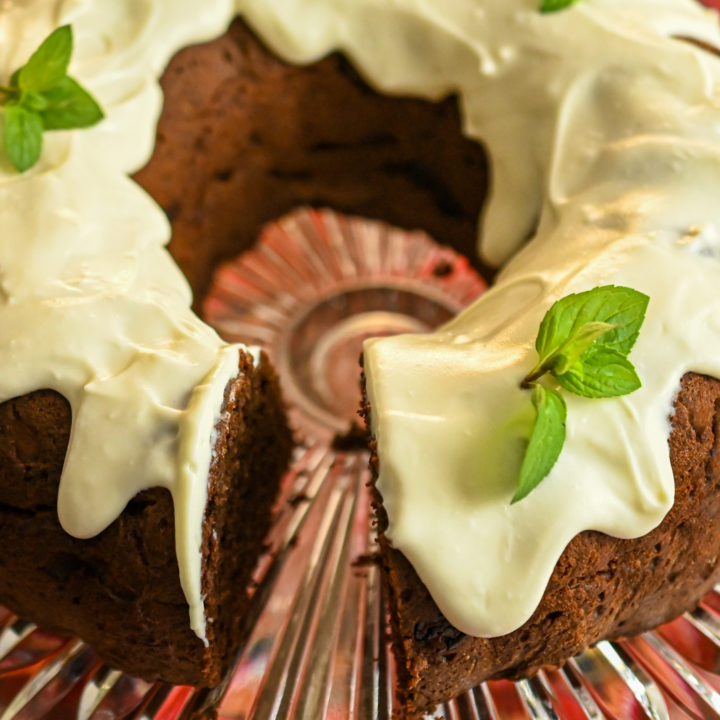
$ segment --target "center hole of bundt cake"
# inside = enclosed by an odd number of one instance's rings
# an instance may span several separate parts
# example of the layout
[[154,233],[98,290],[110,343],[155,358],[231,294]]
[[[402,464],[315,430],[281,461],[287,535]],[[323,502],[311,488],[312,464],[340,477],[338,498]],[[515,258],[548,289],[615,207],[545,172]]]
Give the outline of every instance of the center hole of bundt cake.
[[[359,397],[358,357],[362,340],[369,336],[430,329],[462,308],[466,300],[450,308],[408,288],[358,289],[347,295],[316,275],[321,259],[305,273],[301,265],[280,270],[281,284],[277,295],[256,288],[264,284],[267,256],[259,269],[244,264],[241,277],[226,273],[218,296],[215,268],[255,246],[263,228],[297,207],[329,208],[355,216],[378,219],[398,227],[423,230],[438,242],[449,245],[478,264],[476,252],[477,224],[487,185],[487,165],[481,145],[464,137],[456,97],[434,102],[408,97],[388,97],[374,91],[342,56],[336,53],[308,66],[292,65],[278,58],[238,19],[221,38],[182,50],[169,65],[162,80],[165,99],[153,158],[135,177],[164,209],[173,227],[170,250],[193,288],[196,309],[229,340],[261,344],[277,363],[290,403],[300,403],[318,426],[343,431],[356,416]],[[289,317],[283,291],[298,310],[303,289],[324,283],[324,300],[317,293],[301,319]],[[378,245],[367,236],[352,259],[359,268],[371,268]],[[282,322],[294,323],[283,346],[287,360],[272,357]],[[392,278],[408,272],[418,251],[409,248],[403,257],[409,266],[384,268]],[[282,237],[269,254],[282,258],[285,246]]]
[[267,226],[255,247],[220,267],[204,303],[203,314],[226,340],[260,345],[269,355],[278,372],[296,427],[316,436],[346,432],[356,418],[361,399],[359,362],[363,341],[370,337],[429,331],[449,320],[484,289],[484,283],[464,257],[449,248],[440,246],[422,231],[407,232],[378,221],[343,215],[330,210],[301,208]]
[[402,287],[398,284],[347,289],[320,300],[297,317],[282,335],[276,360],[280,374],[286,381],[285,386],[290,401],[296,404],[305,412],[331,427],[342,430],[356,417],[360,406],[359,361],[363,342],[366,338],[409,332],[425,332],[450,319],[457,311],[439,298],[431,297],[431,290],[418,282],[414,287]]

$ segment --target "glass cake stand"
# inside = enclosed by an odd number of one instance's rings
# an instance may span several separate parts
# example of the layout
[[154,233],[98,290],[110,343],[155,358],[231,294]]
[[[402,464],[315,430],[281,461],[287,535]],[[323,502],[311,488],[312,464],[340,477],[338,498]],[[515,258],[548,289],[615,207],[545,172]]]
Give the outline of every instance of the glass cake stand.
[[[280,373],[298,443],[291,468],[285,479],[268,550],[256,572],[251,609],[243,623],[243,646],[223,686],[211,691],[143,682],[106,666],[83,641],[52,636],[7,612],[0,612],[0,720],[177,720],[211,716],[215,707],[221,720],[390,720],[393,715],[393,662],[386,639],[387,625],[367,498],[367,456],[356,420],[359,401],[358,358],[364,337],[429,329],[448,319],[482,292],[484,285],[465,259],[420,233],[400,232],[378,223],[344,217],[331,212],[302,209],[267,228],[256,248],[221,268],[204,307],[206,317],[226,339],[260,344],[269,353]],[[619,643],[603,642],[570,661],[562,671],[544,671],[531,681],[487,683],[438,708],[434,716],[454,720],[535,720],[720,718],[720,588],[706,597],[698,609],[653,632]]]

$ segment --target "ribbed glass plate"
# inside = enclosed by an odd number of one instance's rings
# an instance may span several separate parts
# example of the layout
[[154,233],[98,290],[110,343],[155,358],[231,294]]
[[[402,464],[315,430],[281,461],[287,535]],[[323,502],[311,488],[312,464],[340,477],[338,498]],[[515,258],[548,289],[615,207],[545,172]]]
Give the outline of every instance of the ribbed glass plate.
[[[361,448],[352,424],[360,397],[357,366],[361,340],[370,335],[429,329],[452,316],[485,288],[464,259],[419,233],[398,232],[378,223],[346,218],[327,211],[301,210],[269,227],[257,247],[221,269],[205,306],[206,317],[228,339],[257,343],[266,348],[280,372],[299,444],[285,482],[269,547],[257,570],[251,612],[243,621],[245,642],[224,686],[210,692],[143,682],[109,668],[82,641],[51,636],[9,613],[0,613],[0,720],[91,720],[173,720],[200,717],[217,708],[221,719],[390,720],[393,714],[393,663],[386,640],[386,620],[379,571],[373,560],[374,549],[367,493],[367,454]],[[603,643],[572,660],[560,671],[544,671],[530,681],[488,683],[437,709],[436,715],[452,720],[535,720],[720,718],[720,590],[709,594],[698,609],[653,632],[621,643]]]

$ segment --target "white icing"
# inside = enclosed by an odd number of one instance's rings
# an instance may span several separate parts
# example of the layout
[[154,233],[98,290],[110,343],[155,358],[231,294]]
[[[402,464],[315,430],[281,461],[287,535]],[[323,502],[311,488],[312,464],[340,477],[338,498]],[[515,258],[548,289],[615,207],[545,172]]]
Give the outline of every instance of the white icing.
[[[385,91],[436,97],[452,91],[460,93],[466,133],[486,143],[491,164],[492,189],[483,220],[482,251],[491,262],[505,262],[539,225],[534,238],[503,271],[495,287],[464,313],[435,333],[371,340],[365,344],[365,367],[380,462],[379,488],[389,515],[388,538],[409,558],[445,615],[460,629],[473,635],[497,636],[518,628],[536,609],[555,562],[570,539],[585,528],[624,538],[637,537],[657,526],[673,503],[674,487],[668,452],[669,416],[681,376],[689,370],[720,376],[720,62],[714,56],[672,36],[689,36],[720,46],[717,16],[691,0],[584,0],[562,12],[541,15],[537,0],[249,0],[239,5],[276,51],[304,63],[336,48],[344,49],[374,85]],[[641,390],[617,400],[588,400],[568,394],[567,440],[559,461],[547,479],[521,503],[510,505],[532,416],[529,393],[519,389],[520,380],[535,363],[533,344],[542,315],[554,301],[570,293],[609,283],[630,285],[652,298],[639,341],[630,356],[644,382]]]
[[21,176],[10,167],[4,152],[0,154],[0,402],[45,387],[64,394],[72,408],[72,431],[58,496],[58,517],[68,533],[84,539],[105,530],[137,492],[156,485],[170,489],[175,506],[177,555],[182,586],[189,604],[191,627],[204,640],[205,622],[201,592],[201,540],[213,432],[228,381],[238,374],[239,345],[228,346],[190,311],[190,288],[164,247],[170,234],[163,212],[127,175],[142,166],[151,155],[161,100],[157,78],[169,58],[180,47],[221,34],[235,12],[231,1],[147,0],[7,0],[0,8],[0,83],[5,83],[54,27],[72,22],[76,49],[70,71],[101,101],[108,119],[90,130],[47,133],[39,164]]
[[[483,252],[492,262],[506,261],[540,222],[536,237],[505,270],[496,287],[465,313],[433,335],[392,338],[367,343],[365,361],[381,463],[380,487],[390,516],[389,538],[409,557],[450,621],[472,635],[499,635],[515,628],[533,612],[558,554],[574,534],[588,527],[631,538],[655,527],[672,503],[673,485],[666,444],[672,398],[686,369],[720,375],[719,220],[716,200],[720,182],[720,66],[715,58],[668,36],[685,35],[720,44],[716,18],[689,0],[586,0],[563,12],[542,16],[535,0],[221,0],[34,0],[7,0],[0,11],[0,81],[5,81],[54,26],[72,22],[77,48],[71,71],[99,98],[109,117],[90,131],[49,133],[39,165],[20,177],[0,158],[0,401],[43,387],[67,396],[73,411],[72,434],[58,501],[60,520],[71,534],[85,538],[104,530],[136,492],[149,486],[168,486],[175,499],[179,564],[194,631],[204,638],[199,545],[212,433],[226,384],[236,371],[236,353],[191,314],[188,286],[163,248],[170,231],[159,208],[126,176],[149,158],[161,99],[156,78],[176,48],[218,35],[238,9],[282,55],[302,63],[341,48],[381,90],[434,97],[459,92],[468,134],[487,143],[492,167],[492,193],[483,221]],[[522,503],[508,505],[531,415],[518,381],[534,362],[531,348],[540,318],[553,301],[567,293],[610,282],[628,284],[652,296],[647,321],[631,357],[645,383],[641,390],[620,400],[588,401],[568,395],[568,439],[560,460],[547,480]]]

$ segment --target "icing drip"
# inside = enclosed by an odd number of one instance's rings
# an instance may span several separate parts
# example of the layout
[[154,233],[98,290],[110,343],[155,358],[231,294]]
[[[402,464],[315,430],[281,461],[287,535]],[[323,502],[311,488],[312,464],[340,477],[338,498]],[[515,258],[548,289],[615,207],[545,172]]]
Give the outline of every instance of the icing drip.
[[[658,525],[673,503],[674,487],[667,444],[672,403],[682,375],[689,370],[720,376],[720,215],[720,63],[716,57],[672,37],[687,36],[720,46],[717,17],[690,0],[585,0],[561,12],[542,16],[534,0],[278,0],[271,3],[249,0],[240,5],[278,53],[304,63],[335,48],[344,50],[373,83],[384,91],[436,97],[452,91],[460,95],[466,133],[487,143],[493,185],[482,223],[482,253],[495,264],[508,260],[534,231],[534,237],[503,271],[495,287],[465,312],[435,333],[370,340],[365,345],[365,370],[380,463],[379,487],[389,518],[388,538],[408,557],[446,617],[462,631],[479,636],[503,635],[519,627],[535,610],[558,557],[573,535],[590,528],[622,538],[638,537]],[[644,383],[639,391],[619,399],[589,400],[568,394],[567,440],[557,465],[541,485],[522,502],[510,505],[533,415],[528,395],[518,384],[535,363],[534,341],[542,315],[558,298],[604,284],[625,284],[651,296],[648,314],[631,359]]]

